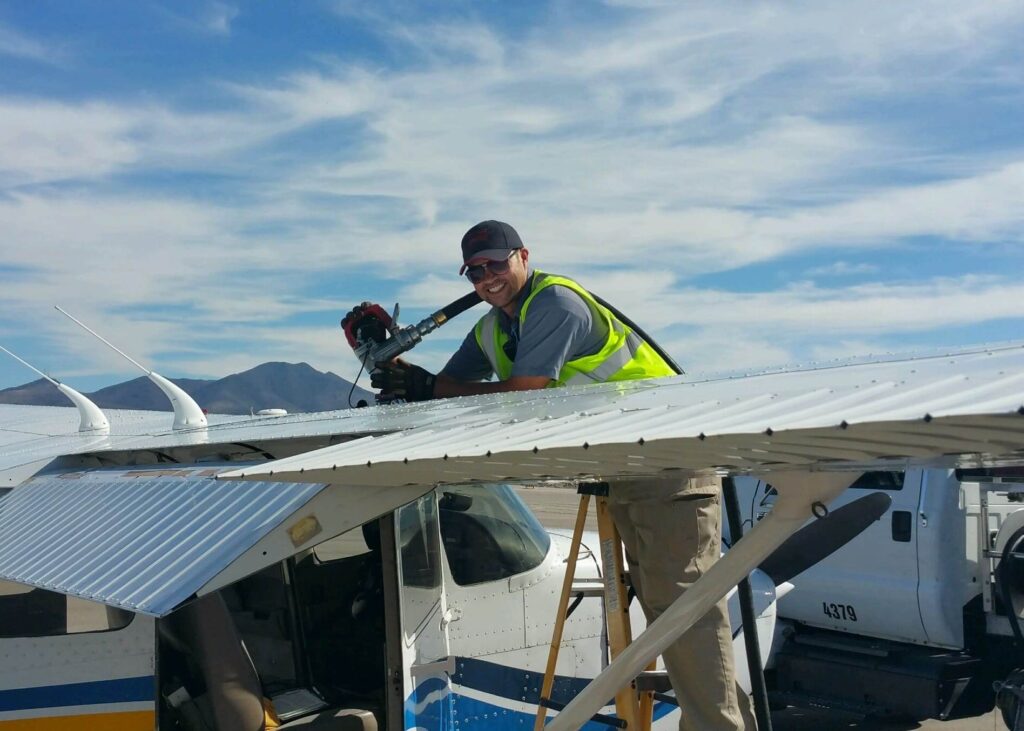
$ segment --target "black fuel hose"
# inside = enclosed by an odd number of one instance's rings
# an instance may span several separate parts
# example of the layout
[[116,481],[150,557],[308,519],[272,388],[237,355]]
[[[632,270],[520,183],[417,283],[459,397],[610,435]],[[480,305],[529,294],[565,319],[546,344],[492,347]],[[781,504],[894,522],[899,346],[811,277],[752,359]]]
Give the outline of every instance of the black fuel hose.
[[482,301],[478,293],[474,290],[454,301],[433,314],[433,318],[439,325],[469,309]]

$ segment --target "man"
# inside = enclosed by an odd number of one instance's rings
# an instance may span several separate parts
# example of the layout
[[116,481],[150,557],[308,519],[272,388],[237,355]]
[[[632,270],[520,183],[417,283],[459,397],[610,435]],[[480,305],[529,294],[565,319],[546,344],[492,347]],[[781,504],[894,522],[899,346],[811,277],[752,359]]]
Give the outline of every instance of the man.
[[[402,360],[380,365],[371,382],[384,393],[410,401],[672,375],[674,371],[652,348],[573,280],[531,269],[528,250],[510,224],[491,220],[474,225],[462,239],[463,265],[459,274],[465,274],[483,301],[492,306],[437,376]],[[718,558],[720,539],[720,484],[717,478],[669,479],[659,477],[616,481],[610,488],[609,507],[624,543],[634,585],[648,620],[653,621]],[[732,642],[726,604],[724,599],[662,655],[683,710],[680,728],[684,731],[756,729],[747,698],[734,681]]]

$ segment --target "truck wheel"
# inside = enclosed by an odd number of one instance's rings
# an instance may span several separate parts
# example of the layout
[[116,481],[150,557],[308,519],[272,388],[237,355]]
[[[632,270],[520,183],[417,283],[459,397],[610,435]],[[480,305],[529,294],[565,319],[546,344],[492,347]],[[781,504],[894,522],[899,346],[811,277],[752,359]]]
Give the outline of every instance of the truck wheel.
[[1005,681],[993,683],[993,687],[996,692],[996,704],[1000,711],[1005,724],[1010,731],[1024,731],[1024,669],[1016,669],[1010,673]]

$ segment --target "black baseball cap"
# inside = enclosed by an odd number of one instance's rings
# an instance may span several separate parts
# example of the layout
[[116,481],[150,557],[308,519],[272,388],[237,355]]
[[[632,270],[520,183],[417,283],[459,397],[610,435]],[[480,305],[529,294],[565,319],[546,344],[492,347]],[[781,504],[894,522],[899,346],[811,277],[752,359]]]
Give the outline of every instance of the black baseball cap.
[[471,263],[492,260],[496,261],[506,259],[512,250],[525,248],[522,241],[513,227],[506,223],[494,220],[488,220],[477,224],[469,229],[463,237],[461,243],[464,263],[460,271],[460,276]]

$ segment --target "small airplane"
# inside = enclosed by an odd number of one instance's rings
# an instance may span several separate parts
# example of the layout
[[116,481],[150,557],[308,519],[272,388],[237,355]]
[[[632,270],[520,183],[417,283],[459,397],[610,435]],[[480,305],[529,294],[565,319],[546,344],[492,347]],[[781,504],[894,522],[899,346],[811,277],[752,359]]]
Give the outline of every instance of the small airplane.
[[[533,720],[560,587],[567,536],[543,530],[508,486],[513,483],[708,472],[767,475],[779,493],[774,508],[671,608],[610,663],[601,644],[601,602],[582,602],[567,622],[553,699],[567,704],[547,723],[550,729],[600,728],[591,719],[668,644],[752,571],[763,658],[768,660],[778,575],[755,571],[810,518],[827,519],[828,503],[864,471],[909,464],[999,465],[1024,459],[1024,346],[1017,344],[948,354],[702,380],[679,377],[331,412],[254,418],[209,415],[205,426],[167,425],[167,413],[108,412],[108,429],[77,429],[75,409],[0,406],[0,553],[0,627],[0,728],[261,729],[271,707],[285,727],[427,729],[519,727]],[[655,706],[656,727],[674,725],[675,707],[668,700]],[[600,559],[591,551],[580,578],[600,576]]]

